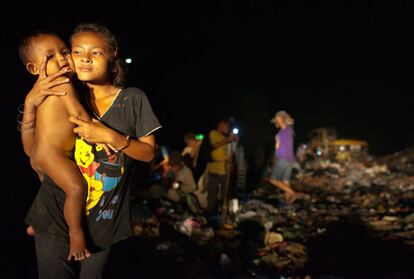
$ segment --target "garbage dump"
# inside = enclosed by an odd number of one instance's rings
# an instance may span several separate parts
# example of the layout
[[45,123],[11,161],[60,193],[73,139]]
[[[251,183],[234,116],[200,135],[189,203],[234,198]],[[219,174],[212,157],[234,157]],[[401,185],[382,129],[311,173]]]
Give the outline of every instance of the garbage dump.
[[156,262],[160,253],[169,255],[169,259],[174,262],[178,278],[414,278],[414,267],[411,263],[414,258],[414,147],[388,156],[378,157],[367,155],[357,160],[331,161],[320,158],[304,163],[301,170],[292,182],[292,188],[308,194],[306,198],[299,199],[290,204],[284,202],[280,191],[265,183],[260,183],[255,191],[244,197],[239,197],[237,210],[231,214],[234,227],[217,227],[203,216],[193,216],[188,209],[163,201],[155,209],[146,203],[134,204],[133,209],[134,230],[137,237],[153,238],[155,241],[148,254]]

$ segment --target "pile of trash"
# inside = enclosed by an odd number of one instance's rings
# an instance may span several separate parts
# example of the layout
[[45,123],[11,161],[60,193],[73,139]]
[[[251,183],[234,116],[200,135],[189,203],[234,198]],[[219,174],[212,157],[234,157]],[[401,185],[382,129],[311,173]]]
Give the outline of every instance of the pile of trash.
[[[239,197],[239,209],[231,215],[234,226],[230,228],[217,227],[202,216],[193,216],[184,210],[175,208],[166,202],[154,213],[147,210],[145,204],[135,208],[135,232],[137,236],[152,237],[160,237],[160,243],[153,249],[164,252],[188,246],[182,242],[187,241],[195,245],[189,250],[187,260],[189,265],[194,263],[194,255],[198,255],[198,265],[203,266],[202,276],[197,273],[194,278],[283,278],[310,278],[314,276],[329,275],[331,279],[356,276],[352,272],[360,272],[365,275],[368,269],[379,274],[386,269],[390,272],[411,272],[411,266],[406,265],[407,259],[393,255],[394,259],[385,263],[380,262],[387,253],[406,253],[404,257],[414,255],[414,148],[381,158],[367,156],[357,161],[337,162],[318,160],[307,162],[292,183],[294,189],[308,194],[309,198],[297,200],[291,204],[284,202],[282,192],[268,184],[259,185],[253,193],[245,197]],[[181,263],[183,273],[189,276],[191,267]],[[169,226],[168,233],[163,233],[162,225]],[[355,251],[362,254],[365,258],[355,257]],[[184,237],[171,237],[175,233]],[[375,272],[375,264],[380,265]],[[384,244],[384,249],[378,246]]]
[[414,147],[412,147],[405,150],[397,152],[381,158],[379,160],[387,165],[391,171],[396,172],[401,172],[411,176],[414,176]]

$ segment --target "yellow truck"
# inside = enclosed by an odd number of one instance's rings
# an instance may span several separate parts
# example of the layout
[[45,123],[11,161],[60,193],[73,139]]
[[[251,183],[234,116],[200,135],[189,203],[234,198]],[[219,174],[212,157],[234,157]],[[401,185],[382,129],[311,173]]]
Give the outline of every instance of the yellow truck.
[[328,127],[323,127],[312,130],[309,136],[310,140],[308,146],[308,151],[311,152],[314,157],[321,157],[327,159],[332,159],[334,158],[341,161],[346,160],[350,160],[359,156],[363,155],[368,154],[368,144],[366,141],[354,139],[337,139],[336,129]]

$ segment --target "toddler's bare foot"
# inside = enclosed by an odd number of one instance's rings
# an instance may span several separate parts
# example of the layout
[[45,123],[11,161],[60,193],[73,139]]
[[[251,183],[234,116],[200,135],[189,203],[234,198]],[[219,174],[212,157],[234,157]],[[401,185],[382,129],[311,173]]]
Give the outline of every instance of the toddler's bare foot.
[[86,247],[83,231],[73,233],[69,233],[70,239],[70,252],[68,256],[68,260],[72,260],[72,258],[77,261],[81,261],[91,256],[91,254]]
[[32,226],[28,226],[26,232],[29,236],[34,236],[35,235],[35,231]]

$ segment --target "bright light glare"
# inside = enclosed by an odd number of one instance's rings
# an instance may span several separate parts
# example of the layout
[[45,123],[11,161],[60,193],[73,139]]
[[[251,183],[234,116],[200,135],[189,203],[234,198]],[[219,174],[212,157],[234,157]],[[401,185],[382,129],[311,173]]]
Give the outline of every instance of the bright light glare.
[[126,58],[125,61],[127,64],[131,64],[132,63],[132,59],[130,58]]

